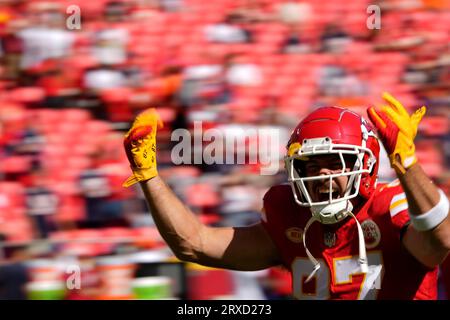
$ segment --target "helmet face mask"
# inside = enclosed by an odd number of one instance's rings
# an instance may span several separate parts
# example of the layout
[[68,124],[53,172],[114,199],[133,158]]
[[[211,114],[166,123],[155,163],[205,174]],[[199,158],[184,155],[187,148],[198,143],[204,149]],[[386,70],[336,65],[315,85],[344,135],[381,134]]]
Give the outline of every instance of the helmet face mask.
[[[300,206],[310,207],[313,215],[319,221],[326,224],[336,223],[343,219],[352,208],[350,200],[360,195],[364,196],[370,193],[376,182],[378,148],[366,148],[366,142],[369,137],[377,139],[371,130],[367,130],[365,122],[361,117],[345,109],[329,107],[318,109],[319,113],[323,109],[337,109],[339,113],[335,119],[327,119],[330,115],[325,114],[325,119],[310,121],[319,128],[312,128],[310,123],[306,123],[307,134],[301,134],[305,126],[304,121],[300,123],[294,132],[288,145],[288,154],[285,158],[285,164],[295,200]],[[350,114],[353,127],[357,124],[359,128],[353,128],[352,136],[348,139],[350,143],[346,143],[345,134],[340,134],[338,139],[322,135],[322,128],[330,127],[339,133],[343,131],[340,121],[345,118],[343,114]],[[315,170],[306,170],[307,163],[316,157],[335,159],[326,174],[319,170],[320,165],[314,165]],[[320,185],[320,194],[317,193],[317,185]],[[359,139],[353,138],[359,133]],[[368,191],[361,194],[361,190]],[[341,184],[346,180],[346,185]]]

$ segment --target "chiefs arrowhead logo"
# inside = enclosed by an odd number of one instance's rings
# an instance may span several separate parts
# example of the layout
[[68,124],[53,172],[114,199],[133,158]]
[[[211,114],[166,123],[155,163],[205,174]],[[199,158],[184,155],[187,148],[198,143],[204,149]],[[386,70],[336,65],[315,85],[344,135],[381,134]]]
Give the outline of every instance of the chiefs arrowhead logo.
[[365,242],[366,248],[369,249],[375,248],[379,243],[381,239],[381,233],[379,228],[377,224],[373,221],[369,219],[370,220],[366,220],[361,223],[361,227],[363,231]]
[[291,227],[285,231],[285,233],[288,239],[292,242],[297,243],[301,243],[302,241],[303,230],[300,228],[295,227]]

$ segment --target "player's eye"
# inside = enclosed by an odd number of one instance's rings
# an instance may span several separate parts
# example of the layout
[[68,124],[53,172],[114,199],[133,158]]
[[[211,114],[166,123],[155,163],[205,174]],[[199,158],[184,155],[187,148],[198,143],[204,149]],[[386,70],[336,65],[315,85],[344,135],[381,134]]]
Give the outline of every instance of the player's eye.
[[347,168],[353,168],[354,164],[355,166],[356,156],[352,155],[345,155],[344,158],[345,163]]
[[338,169],[342,169],[342,163],[340,161],[336,161],[331,164],[331,169],[335,169],[334,170]]
[[305,167],[307,172],[314,172],[319,170],[320,168],[318,164],[312,163],[307,163]]

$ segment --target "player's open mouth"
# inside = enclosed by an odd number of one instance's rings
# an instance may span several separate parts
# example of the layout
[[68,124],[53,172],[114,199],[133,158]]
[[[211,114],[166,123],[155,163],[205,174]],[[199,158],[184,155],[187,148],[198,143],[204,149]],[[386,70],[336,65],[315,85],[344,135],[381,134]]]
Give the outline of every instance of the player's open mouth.
[[[329,193],[330,191],[328,187],[319,187],[317,190],[317,194],[319,201],[328,201],[330,196]],[[341,194],[337,186],[332,186],[332,199],[339,199],[341,196]]]

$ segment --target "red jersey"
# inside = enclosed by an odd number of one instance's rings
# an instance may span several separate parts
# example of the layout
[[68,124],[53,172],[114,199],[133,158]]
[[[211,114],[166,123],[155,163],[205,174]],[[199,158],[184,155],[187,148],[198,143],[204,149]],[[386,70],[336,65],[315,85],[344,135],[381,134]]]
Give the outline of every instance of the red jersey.
[[339,225],[324,225],[315,221],[309,228],[306,235],[306,244],[311,253],[319,262],[321,267],[310,281],[304,282],[314,268],[303,247],[302,234],[305,226],[311,215],[309,208],[300,206],[295,202],[290,185],[280,185],[272,187],[264,196],[264,210],[262,223],[274,242],[280,253],[284,265],[293,275],[293,296],[299,299],[437,299],[437,268],[431,269],[427,268],[414,258],[403,246],[401,240],[402,232],[409,222],[408,207],[405,194],[397,181],[388,185],[379,185],[371,198],[355,209],[355,214],[362,227],[366,244],[368,263],[371,269],[381,270],[375,282],[367,275],[360,273],[359,262],[359,248],[357,226],[355,220],[349,217]]
[[448,300],[450,300],[450,256],[448,256],[445,261],[441,264],[441,276],[440,281],[447,299]]

